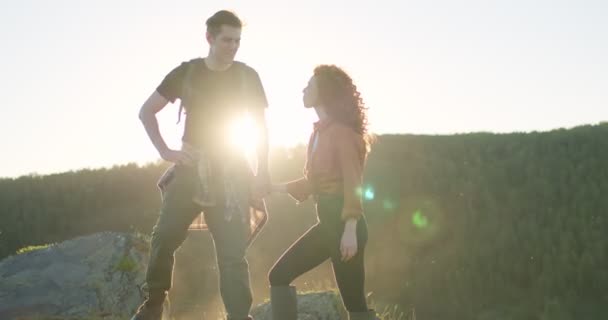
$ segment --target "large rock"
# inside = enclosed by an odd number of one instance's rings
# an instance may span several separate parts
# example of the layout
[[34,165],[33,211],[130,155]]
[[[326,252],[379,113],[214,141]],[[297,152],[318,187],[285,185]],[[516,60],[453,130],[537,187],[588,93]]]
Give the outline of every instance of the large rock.
[[[0,320],[83,319],[128,319],[144,298],[142,290],[148,258],[149,243],[140,237],[130,234],[106,232],[77,238],[44,248],[6,258],[0,262]],[[299,320],[340,320],[343,309],[339,295],[331,290],[325,292],[303,293],[298,294]],[[256,320],[271,320],[270,303],[264,303],[253,308],[252,313]]]
[[[325,292],[319,292],[298,294],[298,320],[341,320],[343,311],[342,303],[338,294],[332,291],[327,291]],[[252,315],[257,320],[272,320],[270,307],[270,303],[266,302],[253,308]]]
[[79,318],[104,317],[119,318],[128,317],[137,307],[142,300],[143,293],[140,288],[143,282],[148,255],[148,242],[131,234],[113,233],[107,232],[77,238],[41,249],[9,257],[0,262],[0,316],[1,320],[36,318]]

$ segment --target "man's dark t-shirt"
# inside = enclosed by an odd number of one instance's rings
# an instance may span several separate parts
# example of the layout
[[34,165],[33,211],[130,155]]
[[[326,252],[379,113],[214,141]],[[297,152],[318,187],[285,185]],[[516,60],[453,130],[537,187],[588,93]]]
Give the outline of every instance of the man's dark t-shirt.
[[[247,112],[251,112],[259,108],[266,108],[268,105],[265,93],[260,79],[256,71],[243,63],[235,62],[225,71],[215,71],[208,68],[201,57],[182,63],[171,71],[163,80],[157,88],[157,92],[173,103],[177,98],[183,102],[186,113],[184,133],[182,140],[192,145],[210,150],[217,151],[228,143],[229,131],[235,120]],[[185,81],[188,68],[192,68],[189,73],[190,81],[190,93],[186,98]]]

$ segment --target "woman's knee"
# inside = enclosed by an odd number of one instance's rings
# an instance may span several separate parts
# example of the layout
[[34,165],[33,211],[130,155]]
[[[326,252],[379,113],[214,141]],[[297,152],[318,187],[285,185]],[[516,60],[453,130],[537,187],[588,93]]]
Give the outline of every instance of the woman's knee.
[[292,280],[288,275],[286,271],[281,269],[280,265],[276,265],[271,268],[271,269],[268,274],[268,280],[271,286],[286,286],[290,284]]

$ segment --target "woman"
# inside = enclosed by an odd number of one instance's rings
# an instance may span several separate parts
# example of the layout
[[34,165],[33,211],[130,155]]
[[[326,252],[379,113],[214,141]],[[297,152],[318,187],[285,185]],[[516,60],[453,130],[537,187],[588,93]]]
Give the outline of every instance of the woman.
[[315,123],[313,132],[310,138],[303,178],[285,184],[273,185],[273,191],[287,193],[300,202],[312,196],[316,203],[318,222],[294,243],[278,260],[269,273],[273,319],[278,320],[297,320],[296,289],[289,284],[297,277],[319,265],[327,259],[331,259],[336,280],[342,299],[351,319],[376,319],[375,312],[368,309],[365,297],[364,286],[365,275],[364,266],[364,250],[367,240],[367,225],[363,214],[361,196],[362,174],[367,153],[371,142],[367,130],[366,108],[355,85],[349,75],[341,69],[332,65],[321,65],[315,68],[314,73],[303,92],[303,103],[306,108],[314,108],[320,120]]

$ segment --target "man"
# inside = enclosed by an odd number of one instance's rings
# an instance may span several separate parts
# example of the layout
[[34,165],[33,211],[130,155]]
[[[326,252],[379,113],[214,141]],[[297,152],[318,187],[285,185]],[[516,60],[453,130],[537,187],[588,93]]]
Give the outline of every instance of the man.
[[[206,38],[209,44],[209,54],[204,58],[198,58],[182,63],[168,74],[141,108],[139,116],[150,139],[162,158],[174,164],[159,181],[163,202],[159,218],[153,230],[145,288],[149,296],[133,317],[134,320],[157,320],[161,318],[165,299],[171,284],[175,250],[183,243],[193,219],[203,212],[206,226],[211,233],[214,241],[219,272],[220,291],[229,320],[251,319],[248,314],[252,303],[248,265],[245,255],[246,249],[265,221],[265,207],[262,197],[268,193],[270,185],[268,170],[268,144],[264,113],[267,101],[259,76],[253,68],[234,60],[240,44],[242,22],[233,12],[221,10],[207,20]],[[242,150],[235,150],[229,142],[230,130],[234,122],[246,113],[258,123],[257,164],[257,175],[253,176]],[[155,114],[177,98],[181,100],[180,113],[185,108],[186,114],[182,150],[173,150],[168,147],[161,136]]]

